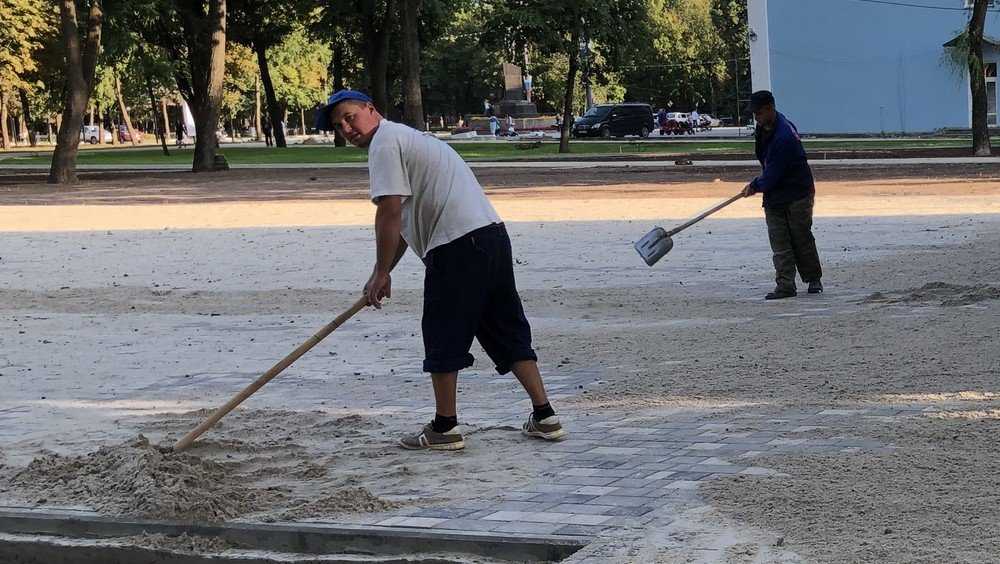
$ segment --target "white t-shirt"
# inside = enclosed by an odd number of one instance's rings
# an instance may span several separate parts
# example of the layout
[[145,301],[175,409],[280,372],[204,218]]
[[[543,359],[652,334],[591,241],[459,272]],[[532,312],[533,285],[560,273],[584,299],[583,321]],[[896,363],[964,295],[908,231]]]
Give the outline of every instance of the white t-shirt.
[[383,119],[370,144],[368,161],[370,184],[370,196],[373,201],[382,196],[403,196],[401,235],[406,242],[422,259],[432,249],[455,240],[474,230],[500,221],[499,216],[487,198],[472,171],[452,147],[433,136],[422,133],[405,125]]

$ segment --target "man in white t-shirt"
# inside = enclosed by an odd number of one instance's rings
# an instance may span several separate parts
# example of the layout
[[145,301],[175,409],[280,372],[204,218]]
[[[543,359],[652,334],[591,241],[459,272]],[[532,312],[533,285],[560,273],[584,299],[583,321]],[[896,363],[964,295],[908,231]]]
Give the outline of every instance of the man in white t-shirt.
[[693,130],[697,131],[701,126],[701,120],[700,115],[696,107],[689,115],[689,122]]
[[401,439],[400,445],[412,449],[456,450],[464,448],[464,439],[457,427],[456,396],[458,372],[474,363],[470,350],[473,338],[477,339],[502,374],[512,371],[532,399],[533,411],[523,426],[525,435],[558,441],[567,435],[547,398],[531,344],[531,331],[515,286],[510,241],[504,226],[470,168],[449,145],[431,136],[383,118],[365,93],[343,89],[332,96],[317,116],[317,129],[338,129],[352,145],[369,149],[370,197],[377,207],[375,221],[377,259],[371,277],[363,289],[370,305],[380,309],[382,299],[391,297],[391,272],[409,246],[426,265],[422,330],[425,349],[424,371],[431,374],[436,404],[436,417],[418,432]]

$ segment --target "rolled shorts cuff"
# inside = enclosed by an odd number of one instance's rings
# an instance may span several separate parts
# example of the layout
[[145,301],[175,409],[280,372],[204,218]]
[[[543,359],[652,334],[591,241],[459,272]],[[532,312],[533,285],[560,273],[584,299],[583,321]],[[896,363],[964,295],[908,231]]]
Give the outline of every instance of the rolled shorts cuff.
[[441,373],[456,372],[469,367],[474,363],[474,358],[471,354],[467,353],[463,355],[446,358],[426,358],[423,363],[423,371],[430,373]]
[[502,362],[497,362],[495,368],[498,374],[504,375],[510,372],[514,363],[521,361],[525,361],[529,360],[537,362],[538,358],[535,352],[531,349],[527,349],[527,350],[511,355],[509,359]]

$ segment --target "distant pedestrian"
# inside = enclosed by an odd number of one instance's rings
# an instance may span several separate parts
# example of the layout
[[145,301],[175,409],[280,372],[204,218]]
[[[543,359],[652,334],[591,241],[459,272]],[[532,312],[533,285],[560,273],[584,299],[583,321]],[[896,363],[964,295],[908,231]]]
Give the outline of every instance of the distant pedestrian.
[[266,119],[262,126],[263,133],[265,138],[265,142],[267,147],[271,147],[273,145],[272,136],[272,130],[269,119]]
[[494,115],[489,117],[489,128],[491,136],[496,137],[498,133],[499,129],[499,122],[498,118]]
[[507,132],[506,130],[507,135],[511,136],[515,136],[516,134],[513,116],[509,114],[506,117],[506,126]]
[[176,144],[178,148],[184,148],[184,140],[186,133],[186,125],[183,119],[179,119],[175,126],[176,134]]

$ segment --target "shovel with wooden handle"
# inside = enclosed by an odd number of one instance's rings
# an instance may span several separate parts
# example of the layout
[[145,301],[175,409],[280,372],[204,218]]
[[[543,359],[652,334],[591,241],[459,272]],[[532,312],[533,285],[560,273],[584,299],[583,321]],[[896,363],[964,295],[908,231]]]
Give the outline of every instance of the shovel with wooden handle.
[[743,198],[743,191],[709,209],[684,223],[668,231],[657,226],[635,243],[634,247],[647,265],[652,266],[671,250],[673,246],[672,236],[689,227],[738,200]]
[[275,377],[308,351],[367,305],[367,299],[363,296],[347,310],[341,314],[280,361],[255,381],[214,412],[204,421],[175,444],[172,449],[176,452],[186,449],[201,435],[208,430],[232,410]]

